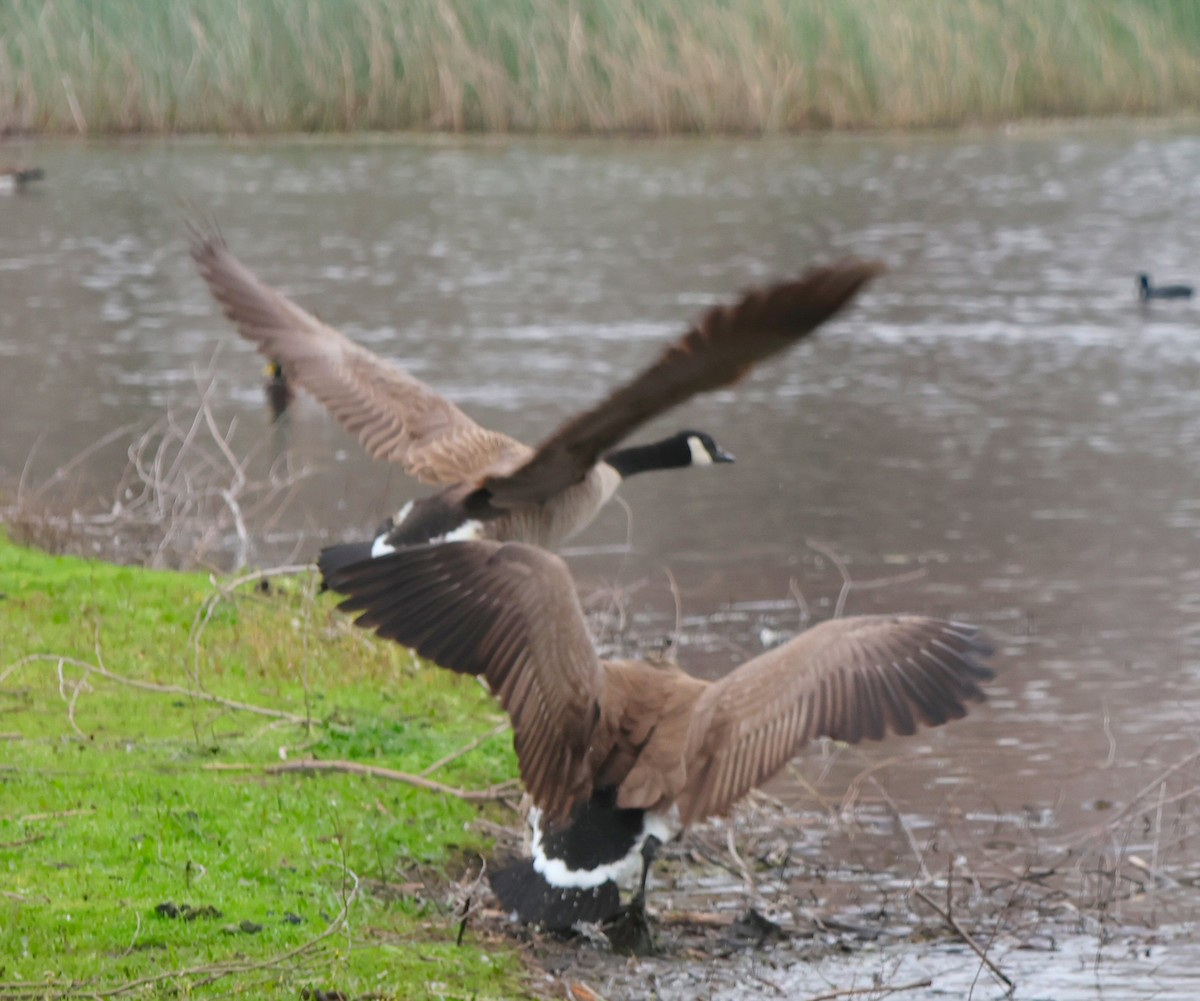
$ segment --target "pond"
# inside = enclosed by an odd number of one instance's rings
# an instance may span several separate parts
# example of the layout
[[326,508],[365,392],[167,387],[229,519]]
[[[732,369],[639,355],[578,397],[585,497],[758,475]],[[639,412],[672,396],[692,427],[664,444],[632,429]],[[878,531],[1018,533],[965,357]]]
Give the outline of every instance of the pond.
[[[1193,799],[1175,794],[1200,766],[1134,797],[1193,750],[1200,707],[1200,490],[1200,305],[1137,302],[1135,276],[1196,280],[1200,135],[1115,125],[1078,131],[691,142],[482,140],[212,141],[39,146],[44,184],[0,201],[0,489],[39,482],[110,430],[147,427],[171,407],[190,421],[204,383],[214,412],[263,469],[282,453],[311,472],[277,516],[257,520],[248,556],[257,564],[311,558],[324,541],[361,536],[418,490],[397,471],[372,463],[309,397],[272,427],[261,396],[261,362],[216,311],[186,252],[186,217],[212,216],[241,260],[328,322],[442,390],[480,422],[532,443],[644,364],[697,312],[745,287],[848,253],[884,259],[891,267],[842,318],[735,387],[690,402],[636,435],[642,440],[686,426],[710,431],[737,464],[634,479],[621,490],[632,515],[613,504],[565,552],[612,646],[648,649],[676,640],[683,666],[713,677],[838,606],[847,572],[846,613],[905,611],[959,618],[985,627],[997,647],[991,703],[944,730],[864,749],[815,751],[767,790],[799,811],[822,811],[857,781],[862,825],[889,829],[862,849],[903,881],[920,868],[911,848],[1011,865],[1051,845],[1112,866],[1116,882],[1141,880],[1115,917],[1184,940],[1195,909],[1187,894]],[[128,436],[77,465],[51,493],[84,505],[115,484]],[[1026,984],[1038,983],[1037,964],[1022,958]],[[1155,997],[1191,996],[1172,980]],[[822,852],[846,835],[833,827],[822,837]],[[870,767],[888,799],[860,775]]]

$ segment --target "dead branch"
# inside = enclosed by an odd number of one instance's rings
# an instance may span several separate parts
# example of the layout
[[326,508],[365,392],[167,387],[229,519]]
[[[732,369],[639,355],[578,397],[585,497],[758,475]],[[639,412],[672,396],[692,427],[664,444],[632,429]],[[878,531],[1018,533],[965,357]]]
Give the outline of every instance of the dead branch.
[[508,780],[481,790],[467,790],[450,786],[416,775],[378,766],[372,766],[345,760],[329,760],[305,759],[305,760],[268,765],[260,765],[252,763],[213,763],[203,766],[205,770],[220,771],[259,771],[268,775],[327,772],[347,773],[398,782],[428,791],[451,796],[470,802],[505,801],[511,798],[520,785],[519,780]]
[[895,986],[888,985],[859,988],[848,988],[809,997],[806,1001],[834,1001],[841,998],[870,994],[880,998],[885,997],[891,994],[926,988],[932,986],[932,980],[927,978],[922,980]]

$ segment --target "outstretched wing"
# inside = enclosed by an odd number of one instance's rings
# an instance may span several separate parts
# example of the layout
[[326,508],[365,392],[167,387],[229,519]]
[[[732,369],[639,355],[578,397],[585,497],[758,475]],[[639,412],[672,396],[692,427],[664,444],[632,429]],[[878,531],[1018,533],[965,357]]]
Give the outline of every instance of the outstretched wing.
[[966,702],[984,699],[980,684],[994,675],[980,660],[992,652],[974,628],[962,624],[915,616],[861,616],[827,621],[748,662],[708,688],[698,699],[688,740],[689,780],[679,805],[684,824],[728,809],[742,796],[777,772],[811,740],[823,736],[851,743],[883,737],[888,731],[905,736],[921,725],[936,726],[966,715]]
[[541,443],[526,463],[513,471],[489,476],[483,484],[496,508],[544,500],[578,481],[599,458],[642,423],[699,393],[730,384],[744,375],[754,364],[797,342],[839,312],[868,281],[883,271],[881,263],[849,259],[836,264],[812,269],[796,280],[750,290],[735,303],[708,309],[685,335],[673,343],[655,363],[592,409],[572,419]]
[[482,428],[443,396],[396,365],[359,346],[264,283],[229,251],[221,235],[192,226],[191,254],[214,297],[242,336],[255,344],[262,354],[280,364],[286,376],[313,394],[349,432],[356,434],[371,457],[399,463],[408,474],[426,483],[451,484],[475,480],[495,468],[507,468],[533,454],[529,447],[503,434]]
[[357,623],[416,650],[420,655],[449,670],[482,676],[511,718],[522,778],[535,803],[554,819],[565,819],[573,805],[591,797],[594,762],[589,751],[598,717],[603,675],[570,574],[562,560],[547,551],[522,544],[481,541],[415,546],[336,571],[326,580],[329,587],[348,596],[340,607],[359,614]]

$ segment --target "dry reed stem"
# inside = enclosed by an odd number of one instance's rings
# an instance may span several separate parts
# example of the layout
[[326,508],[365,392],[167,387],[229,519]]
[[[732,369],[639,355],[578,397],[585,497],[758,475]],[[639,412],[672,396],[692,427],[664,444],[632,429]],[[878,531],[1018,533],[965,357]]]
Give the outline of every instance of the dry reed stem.
[[149,7],[140,1],[10,0],[0,7],[0,131],[80,133],[423,130],[613,134],[783,133],[844,128],[942,127],[1036,117],[1191,112],[1200,98],[1196,25],[1180,4],[1115,2],[999,3],[994,0],[931,0],[903,5],[890,0],[772,0],[732,3],[715,0],[603,0],[565,5],[559,0],[364,0],[256,1],[181,0]]

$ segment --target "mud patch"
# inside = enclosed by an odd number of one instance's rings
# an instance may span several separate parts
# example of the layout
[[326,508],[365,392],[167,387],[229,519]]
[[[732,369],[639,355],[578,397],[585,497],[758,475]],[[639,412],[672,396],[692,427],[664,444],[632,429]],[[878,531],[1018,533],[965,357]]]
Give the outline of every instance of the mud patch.
[[521,943],[535,991],[549,997],[678,1001],[756,998],[930,997],[1095,999],[1099,997],[1192,999],[1195,979],[1184,971],[1200,969],[1200,946],[1196,939],[1198,906],[1179,853],[1156,852],[1154,865],[1140,857],[1134,834],[1151,831],[1161,811],[1128,812],[1121,823],[1054,841],[1031,815],[987,816],[894,817],[886,824],[870,798],[833,813],[796,810],[760,794],[733,819],[701,825],[662,850],[651,874],[647,897],[656,954],[635,959],[617,955],[601,931],[587,928],[572,936],[549,936],[516,924],[496,909],[479,879],[472,879],[470,930],[476,936]]

